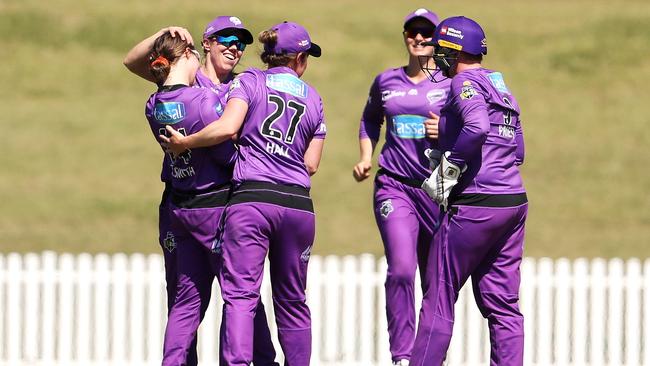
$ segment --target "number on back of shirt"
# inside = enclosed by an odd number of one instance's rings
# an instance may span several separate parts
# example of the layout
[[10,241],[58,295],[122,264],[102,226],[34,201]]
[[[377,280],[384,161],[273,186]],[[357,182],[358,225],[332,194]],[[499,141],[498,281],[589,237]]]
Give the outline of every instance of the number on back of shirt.
[[[269,95],[268,100],[269,103],[275,104],[276,108],[274,112],[269,115],[264,121],[261,126],[261,134],[267,137],[283,141],[288,144],[292,144],[299,124],[306,111],[306,106],[293,100],[287,101],[276,95]],[[273,124],[287,112],[287,106],[292,117],[291,118],[288,128],[284,134],[280,129],[273,128]]]

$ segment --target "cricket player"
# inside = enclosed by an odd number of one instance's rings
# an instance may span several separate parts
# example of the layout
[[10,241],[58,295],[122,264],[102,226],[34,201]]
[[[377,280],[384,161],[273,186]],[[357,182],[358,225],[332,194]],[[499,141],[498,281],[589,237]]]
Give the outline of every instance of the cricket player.
[[375,178],[374,211],[377,225],[381,235],[388,264],[385,286],[386,294],[386,312],[391,356],[394,365],[408,365],[415,336],[415,309],[414,282],[417,265],[421,270],[422,285],[425,283],[424,272],[426,261],[438,220],[438,205],[429,198],[421,188],[422,182],[432,173],[424,150],[438,148],[438,115],[448,96],[450,80],[432,84],[420,66],[420,57],[433,64],[429,57],[433,51],[433,47],[422,43],[431,40],[439,20],[437,15],[429,10],[420,8],[407,15],[403,25],[404,43],[408,52],[408,62],[406,66],[388,69],[377,76],[372,85],[359,127],[360,161],[354,166],[353,175],[358,182],[370,176],[372,154],[379,138],[382,123],[386,121],[385,141],[379,159],[379,169]]
[[[252,43],[252,36],[237,17],[229,16],[222,16],[216,18],[207,25],[203,42],[206,61],[193,75],[192,84],[202,86],[209,89],[209,98],[213,114],[203,116],[209,122],[217,118],[223,111],[226,93],[234,75],[233,70],[241,57],[246,44]],[[176,249],[183,240],[172,229],[169,222],[171,211],[170,197],[180,197],[177,189],[175,195],[171,195],[172,165],[168,155],[163,163],[163,171],[161,176],[167,187],[160,206],[159,230],[165,261],[168,296],[168,304],[170,311],[177,297],[177,277],[188,276],[178,273],[177,267]],[[195,214],[200,211],[205,217],[201,224],[189,225],[182,230],[185,235],[204,242],[208,236],[213,235],[224,203],[228,187],[223,187],[218,200],[209,202],[210,207],[202,207],[205,203],[199,203],[199,207],[185,203],[174,205],[175,212],[192,216],[192,220],[202,220]],[[191,37],[187,31],[179,27],[170,27],[164,29],[135,46],[126,57],[125,64],[131,71],[148,80],[159,83],[150,68],[143,72],[142,64],[143,59],[147,59],[156,39],[166,34],[192,45]],[[263,306],[260,302],[255,318],[255,365],[278,365],[274,360],[276,355],[273,346]],[[210,266],[203,258],[206,254],[201,254],[197,265],[192,268],[196,271],[195,277],[201,279],[201,284],[196,284],[201,290],[200,320],[203,318],[210,295],[204,292],[204,287],[211,283],[219,267]],[[181,364],[197,365],[196,339],[194,330],[194,338],[187,355],[186,363]],[[225,178],[225,182],[229,182],[232,171],[232,164],[222,164],[217,168]],[[188,112],[185,108],[199,108],[199,105],[190,105],[200,99],[192,98],[182,101],[184,112]],[[184,338],[173,335],[176,330],[171,330],[169,341],[185,342]],[[188,173],[181,170],[173,170],[173,174],[184,174]],[[192,329],[197,321],[193,319],[188,329]],[[217,186],[223,185],[223,181],[214,181]],[[196,192],[191,188],[190,201]],[[217,259],[211,259],[212,264],[219,264]],[[184,309],[192,314],[194,310]],[[184,346],[179,348],[184,353]],[[156,137],[160,131],[155,131]],[[234,160],[234,154],[229,157]],[[190,171],[196,167],[189,167]]]
[[311,176],[317,171],[326,133],[322,101],[317,91],[300,79],[307,67],[309,56],[320,57],[322,48],[312,42],[307,30],[297,23],[283,22],[260,34],[259,41],[265,46],[261,58],[268,68],[264,71],[252,68],[238,76],[231,85],[227,105],[221,118],[198,133],[185,137],[170,127],[167,148],[180,155],[188,148],[215,145],[238,134],[239,151],[233,175],[234,192],[226,210],[225,228],[223,234],[223,269],[221,273],[222,294],[224,301],[223,361],[225,365],[250,365],[252,360],[253,342],[253,315],[259,299],[265,256],[269,255],[272,292],[280,342],[285,356],[285,366],[309,366],[311,352],[311,317],[305,298],[307,268],[315,233],[315,218],[309,193]]
[[454,306],[463,283],[471,276],[476,302],[483,316],[488,320],[491,348],[491,365],[508,366],[521,366],[523,362],[524,334],[523,317],[518,307],[520,278],[520,265],[523,253],[524,229],[528,204],[519,169],[524,160],[524,146],[518,103],[499,72],[483,68],[481,64],[483,56],[487,54],[487,42],[483,29],[474,21],[465,17],[454,17],[443,20],[439,25],[430,44],[434,46],[433,58],[438,70],[425,69],[434,79],[439,80],[441,75],[451,78],[450,95],[441,112],[439,145],[442,152],[440,163],[423,185],[423,189],[442,207],[441,222],[429,260],[426,273],[429,283],[424,296],[411,365],[442,365],[451,338],[454,320]]

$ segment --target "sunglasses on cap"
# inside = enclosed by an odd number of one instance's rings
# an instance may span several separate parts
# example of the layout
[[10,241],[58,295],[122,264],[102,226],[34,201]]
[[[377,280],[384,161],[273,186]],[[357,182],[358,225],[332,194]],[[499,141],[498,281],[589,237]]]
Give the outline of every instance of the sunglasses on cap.
[[236,46],[237,50],[242,51],[244,51],[246,47],[246,44],[241,41],[236,35],[227,36],[223,36],[217,35],[209,38],[223,45],[228,48],[234,45]]
[[410,27],[406,29],[405,28],[404,35],[405,33],[408,38],[414,38],[419,34],[424,38],[432,38],[435,32],[435,28],[429,27]]

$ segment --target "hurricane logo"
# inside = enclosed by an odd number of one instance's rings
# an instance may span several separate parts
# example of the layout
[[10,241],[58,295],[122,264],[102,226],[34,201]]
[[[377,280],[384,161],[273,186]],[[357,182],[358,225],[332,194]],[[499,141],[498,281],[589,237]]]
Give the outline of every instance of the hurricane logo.
[[301,254],[300,259],[302,262],[306,263],[309,261],[311,253],[312,246],[311,245],[305,249]]
[[167,251],[171,253],[176,247],[176,243],[175,238],[172,232],[168,231],[165,238],[163,240],[163,246]]
[[392,205],[392,201],[393,200],[389,199],[382,202],[381,205],[380,209],[380,213],[382,217],[386,218],[388,217],[390,213],[394,211],[394,209]]
[[417,9],[414,13],[415,15],[420,16],[429,12],[427,9],[421,8],[419,9]]
[[232,17],[231,18],[230,16],[229,21],[232,23],[237,26],[237,25],[241,25],[242,23],[240,19],[234,16]]

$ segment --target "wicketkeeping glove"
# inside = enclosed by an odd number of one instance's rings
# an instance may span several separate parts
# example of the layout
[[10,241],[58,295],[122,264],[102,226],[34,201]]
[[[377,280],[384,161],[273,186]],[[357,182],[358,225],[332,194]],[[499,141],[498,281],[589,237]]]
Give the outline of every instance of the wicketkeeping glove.
[[457,183],[460,176],[467,168],[466,166],[462,169],[456,165],[447,160],[447,158],[450,154],[450,152],[445,152],[441,157],[440,163],[434,170],[429,178],[424,180],[422,187],[431,198],[441,206],[445,212],[447,210],[448,200],[451,190]]
[[436,149],[426,149],[424,152],[425,157],[430,161],[429,166],[431,170],[433,170],[439,165],[441,157],[441,151]]

